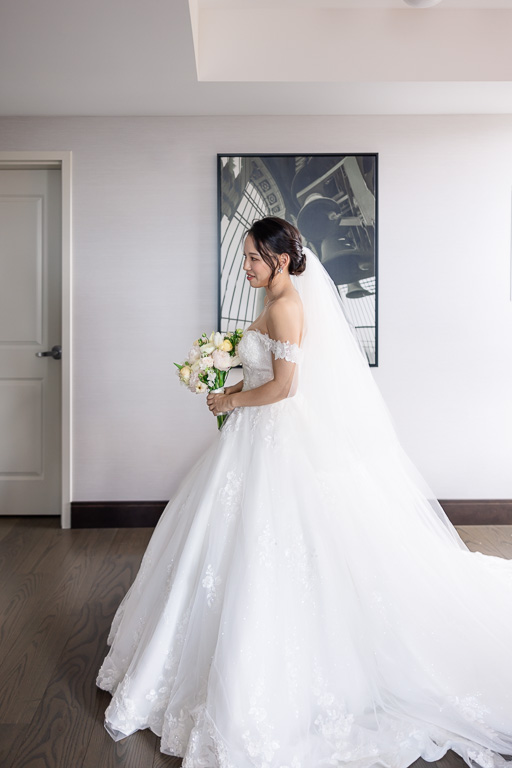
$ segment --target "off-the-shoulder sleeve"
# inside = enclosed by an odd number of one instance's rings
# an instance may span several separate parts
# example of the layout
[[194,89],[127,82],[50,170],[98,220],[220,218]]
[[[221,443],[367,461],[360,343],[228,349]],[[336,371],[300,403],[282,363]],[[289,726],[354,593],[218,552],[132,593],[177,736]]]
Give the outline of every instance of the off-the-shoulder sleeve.
[[281,358],[294,363],[300,363],[303,358],[303,351],[297,344],[287,341],[283,341],[272,339],[265,335],[263,338],[266,348],[271,350],[275,357],[276,358]]

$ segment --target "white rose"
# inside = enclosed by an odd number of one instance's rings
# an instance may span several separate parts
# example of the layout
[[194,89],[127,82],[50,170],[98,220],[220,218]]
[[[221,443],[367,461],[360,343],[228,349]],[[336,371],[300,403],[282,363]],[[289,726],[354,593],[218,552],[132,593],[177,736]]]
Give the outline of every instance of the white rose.
[[201,381],[200,380],[196,386],[195,391],[198,394],[200,394],[206,391],[207,391],[207,385],[203,382]]
[[190,377],[188,385],[189,389],[193,392],[197,391],[196,390],[196,387],[199,381],[198,374],[197,372],[193,371]]
[[199,359],[201,356],[201,351],[199,347],[200,346],[193,345],[190,350],[189,352],[188,359],[190,363],[192,363]]
[[192,371],[195,372],[199,371],[200,369],[200,362],[201,361],[197,360],[190,366]]
[[187,384],[189,382],[191,374],[191,368],[187,365],[183,365],[181,369],[179,371],[179,376],[182,381]]
[[227,370],[231,367],[232,363],[232,359],[228,352],[216,349],[212,354],[214,366],[220,370]]
[[214,365],[212,356],[206,356],[202,358],[201,358],[199,362],[200,368],[203,372],[206,368],[211,367]]
[[208,355],[210,354],[216,349],[215,344],[211,343],[207,343],[201,347],[201,351],[203,355]]

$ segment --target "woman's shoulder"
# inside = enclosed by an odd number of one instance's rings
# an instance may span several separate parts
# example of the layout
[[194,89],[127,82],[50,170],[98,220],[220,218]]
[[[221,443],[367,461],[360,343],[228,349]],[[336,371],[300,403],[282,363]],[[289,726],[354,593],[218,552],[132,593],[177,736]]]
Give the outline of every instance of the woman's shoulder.
[[289,295],[283,295],[270,304],[267,309],[267,325],[271,335],[275,338],[287,339],[293,342],[299,343],[302,335],[303,317],[303,310],[300,298],[297,293],[297,296]]
[[302,302],[297,292],[293,294],[285,294],[267,305],[266,309],[269,319],[276,321],[281,319],[296,320],[302,321],[303,311]]

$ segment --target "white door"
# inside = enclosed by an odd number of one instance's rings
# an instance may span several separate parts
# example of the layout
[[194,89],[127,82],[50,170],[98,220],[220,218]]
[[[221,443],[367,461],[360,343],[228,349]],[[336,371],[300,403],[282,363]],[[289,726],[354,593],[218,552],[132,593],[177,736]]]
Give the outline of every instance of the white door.
[[61,361],[51,356],[36,356],[61,345],[61,170],[0,170],[0,515],[60,515],[61,508]]

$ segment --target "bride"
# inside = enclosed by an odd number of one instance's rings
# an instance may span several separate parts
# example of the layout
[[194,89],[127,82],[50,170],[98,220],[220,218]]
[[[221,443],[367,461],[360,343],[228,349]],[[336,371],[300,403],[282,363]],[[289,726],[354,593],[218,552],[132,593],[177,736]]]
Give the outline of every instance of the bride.
[[212,413],[230,412],[219,434],[187,474],[157,524],[135,580],[116,611],[108,640],[110,650],[99,670],[97,685],[113,694],[105,713],[105,728],[115,741],[146,727],[161,737],[161,752],[183,757],[183,768],[315,768],[333,766],[406,768],[419,758],[434,762],[452,749],[470,766],[492,768],[508,765],[512,749],[512,562],[468,550],[427,484],[400,445],[392,419],[355,338],[336,287],[312,250],[303,247],[299,231],[285,220],[270,216],[253,224],[244,241],[244,269],[251,287],[266,287],[265,307],[238,344],[244,381],[206,399]]

